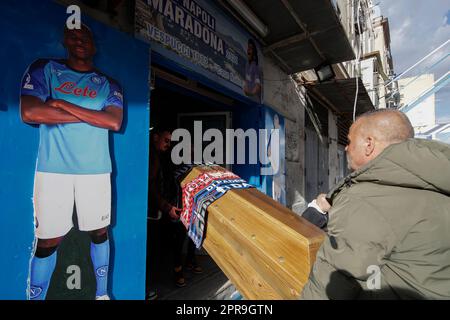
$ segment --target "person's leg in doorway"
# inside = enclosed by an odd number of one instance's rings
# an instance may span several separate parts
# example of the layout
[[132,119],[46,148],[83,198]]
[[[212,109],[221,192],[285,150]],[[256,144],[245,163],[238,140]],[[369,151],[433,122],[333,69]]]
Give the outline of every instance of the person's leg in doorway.
[[196,247],[193,241],[189,238],[188,239],[188,244],[186,262],[186,269],[191,271],[194,273],[199,274],[203,273],[203,269],[202,268],[198,263],[195,253]]
[[182,261],[182,252],[186,234],[185,228],[183,224],[179,221],[177,222],[170,222],[171,236],[172,240],[173,260],[175,283],[178,287],[184,287],[186,284],[183,272]]

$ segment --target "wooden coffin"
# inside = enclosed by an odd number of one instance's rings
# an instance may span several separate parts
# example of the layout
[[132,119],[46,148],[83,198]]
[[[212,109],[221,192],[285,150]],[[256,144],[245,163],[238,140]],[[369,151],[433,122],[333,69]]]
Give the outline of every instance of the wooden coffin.
[[[208,253],[245,298],[250,300],[287,299],[296,299],[300,294],[308,278],[310,270],[315,260],[316,253],[324,238],[324,232],[293,212],[259,191],[255,188],[249,189],[231,190],[208,207],[206,233],[203,246]],[[185,178],[182,182],[183,186],[205,172],[219,169],[215,167],[198,166],[194,168]]]

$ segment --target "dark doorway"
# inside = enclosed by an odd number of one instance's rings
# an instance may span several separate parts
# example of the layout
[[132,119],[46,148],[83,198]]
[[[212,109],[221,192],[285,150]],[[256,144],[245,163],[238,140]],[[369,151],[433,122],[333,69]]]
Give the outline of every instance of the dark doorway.
[[[162,218],[148,220],[148,230],[147,261],[149,272],[147,278],[147,288],[157,291],[158,298],[163,300],[206,299],[223,299],[223,291],[230,286],[227,278],[204,249],[196,249],[196,258],[203,270],[202,274],[195,274],[191,271],[183,270],[186,286],[181,288],[177,287],[175,283],[173,246],[172,236],[174,230],[170,220]],[[217,129],[224,133],[226,129],[232,127],[232,104],[227,104],[228,100],[219,101],[212,99],[192,90],[187,89],[166,79],[156,77],[153,89],[151,93],[151,111],[150,118],[151,128],[165,128],[172,130],[179,128],[187,129],[193,138],[193,129],[194,121],[202,121],[202,128],[203,132],[211,128]],[[164,165],[171,163],[170,151],[164,157]],[[186,255],[188,238],[186,237],[183,250],[184,259]],[[201,88],[200,92],[205,92],[205,88]],[[167,171],[165,177],[170,174],[170,170]],[[217,96],[217,92],[211,96]]]

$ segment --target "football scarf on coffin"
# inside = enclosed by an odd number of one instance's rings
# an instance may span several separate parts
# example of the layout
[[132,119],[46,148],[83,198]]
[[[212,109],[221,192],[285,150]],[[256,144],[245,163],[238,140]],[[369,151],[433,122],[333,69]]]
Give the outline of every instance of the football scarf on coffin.
[[193,240],[197,248],[201,247],[204,238],[204,234],[206,223],[206,216],[207,208],[214,202],[225,194],[228,190],[235,189],[244,189],[254,187],[238,176],[230,172],[217,172],[203,173],[183,187],[183,210],[181,214],[181,220],[187,229],[189,237]]

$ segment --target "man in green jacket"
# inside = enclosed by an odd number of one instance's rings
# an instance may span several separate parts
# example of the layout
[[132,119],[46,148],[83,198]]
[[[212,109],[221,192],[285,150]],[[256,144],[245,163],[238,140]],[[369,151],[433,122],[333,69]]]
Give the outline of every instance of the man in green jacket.
[[362,115],[350,128],[348,145],[346,149],[349,165],[354,171],[326,196],[332,206],[329,211],[328,234],[318,253],[308,281],[301,295],[301,299],[450,299],[450,146],[436,141],[413,139],[414,131],[407,117],[399,111],[386,109]]

